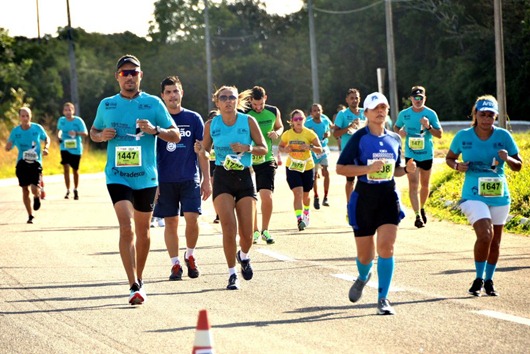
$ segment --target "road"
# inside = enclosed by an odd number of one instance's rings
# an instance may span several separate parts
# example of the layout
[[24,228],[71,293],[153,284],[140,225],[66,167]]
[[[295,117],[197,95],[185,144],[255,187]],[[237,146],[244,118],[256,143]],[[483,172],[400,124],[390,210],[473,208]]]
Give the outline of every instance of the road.
[[[202,308],[208,311],[214,350],[218,353],[314,353],[337,352],[368,353],[525,353],[530,346],[530,306],[526,295],[530,273],[530,238],[511,234],[504,234],[501,259],[494,283],[502,296],[474,298],[466,293],[475,275],[472,254],[474,235],[470,227],[432,220],[422,229],[415,229],[410,211],[401,225],[396,246],[396,271],[389,297],[397,312],[396,316],[376,316],[377,276],[373,277],[359,303],[353,304],[348,301],[348,291],[356,273],[354,238],[345,218],[344,177],[336,176],[332,168],[331,206],[312,211],[311,227],[302,232],[297,231],[292,208],[292,194],[288,189],[283,167],[278,170],[272,233],[276,240],[275,245],[257,244],[250,251],[255,277],[247,282],[243,280],[239,291],[225,291],[228,276],[223,253],[220,225],[211,223],[215,216],[210,199],[205,203],[201,223],[201,234],[196,254],[201,273],[198,279],[183,278],[180,282],[169,282],[170,261],[165,248],[162,228],[151,228],[151,250],[145,274],[148,301],[142,306],[132,307],[127,304],[128,286],[119,255],[117,222],[101,174],[82,176],[79,201],[63,199],[64,187],[60,177],[45,177],[47,196],[32,225],[27,224],[19,187],[7,181],[0,183],[0,312],[0,353],[190,353],[193,347],[198,313]],[[182,258],[185,243],[181,237]]]

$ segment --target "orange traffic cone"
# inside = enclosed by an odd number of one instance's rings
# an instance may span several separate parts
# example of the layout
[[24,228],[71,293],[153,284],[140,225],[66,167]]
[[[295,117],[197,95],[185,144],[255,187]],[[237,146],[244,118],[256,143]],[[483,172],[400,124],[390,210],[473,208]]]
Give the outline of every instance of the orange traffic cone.
[[199,314],[193,350],[192,353],[195,354],[214,354],[213,347],[212,348],[213,343],[210,331],[210,325],[208,319],[206,310],[200,310]]

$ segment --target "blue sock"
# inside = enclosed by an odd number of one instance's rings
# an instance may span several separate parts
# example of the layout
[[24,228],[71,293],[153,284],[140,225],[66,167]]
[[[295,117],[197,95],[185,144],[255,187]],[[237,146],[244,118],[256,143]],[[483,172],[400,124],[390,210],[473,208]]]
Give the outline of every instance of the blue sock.
[[485,280],[492,280],[496,269],[496,264],[493,264],[487,263],[485,269]]
[[357,259],[356,261],[358,270],[359,272],[359,277],[357,277],[361,280],[366,281],[373,265],[373,260],[368,264],[367,265],[363,264]]
[[377,267],[379,283],[379,287],[378,292],[379,290],[378,300],[387,298],[390,286],[394,271],[394,257],[386,258],[378,257],[378,265]]
[[481,262],[475,261],[476,273],[476,278],[484,279],[484,273],[486,266],[486,261]]

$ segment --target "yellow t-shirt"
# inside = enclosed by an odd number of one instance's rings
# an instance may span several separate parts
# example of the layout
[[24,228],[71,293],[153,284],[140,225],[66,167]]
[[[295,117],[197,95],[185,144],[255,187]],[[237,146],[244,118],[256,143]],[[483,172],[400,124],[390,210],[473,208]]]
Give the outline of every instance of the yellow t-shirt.
[[291,162],[291,158],[299,160],[307,161],[305,168],[306,171],[314,168],[314,163],[313,159],[309,150],[302,150],[300,145],[305,144],[310,145],[315,139],[319,140],[315,132],[305,127],[304,126],[302,132],[298,133],[291,129],[284,132],[281,137],[281,141],[291,147],[291,151],[287,157],[286,166],[290,166]]

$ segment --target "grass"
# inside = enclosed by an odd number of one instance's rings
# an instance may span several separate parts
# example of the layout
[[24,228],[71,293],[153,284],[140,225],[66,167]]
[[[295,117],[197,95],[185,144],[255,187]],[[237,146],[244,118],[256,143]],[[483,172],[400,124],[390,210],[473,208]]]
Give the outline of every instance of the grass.
[[[512,201],[510,213],[511,217],[505,226],[506,231],[519,234],[530,235],[530,223],[520,222],[530,219],[530,184],[527,183],[530,179],[530,169],[524,164],[530,162],[530,135],[527,133],[514,133],[513,136],[520,150],[520,154],[523,160],[523,167],[520,172],[514,172],[507,168],[505,169],[507,177]],[[440,164],[435,164],[431,178],[431,195],[427,202],[427,207],[429,211],[434,217],[462,224],[467,224],[468,222],[465,216],[455,206],[460,199],[462,186],[464,179],[464,174],[458,173],[449,167],[444,163]],[[435,139],[435,156],[444,159],[455,133],[444,132],[442,139]],[[402,198],[404,203],[410,206],[408,195],[408,191],[404,191]]]

